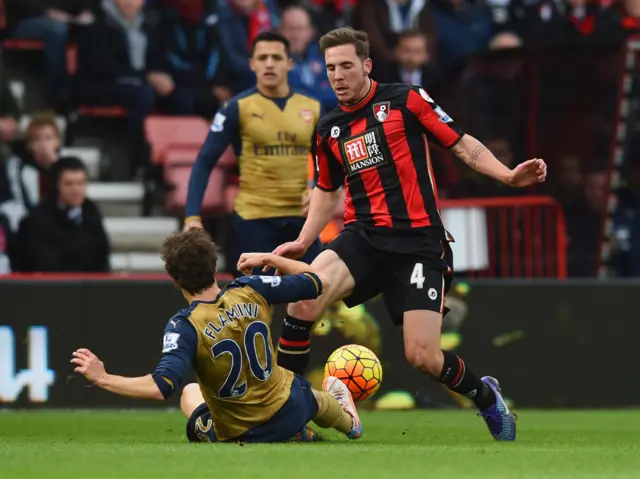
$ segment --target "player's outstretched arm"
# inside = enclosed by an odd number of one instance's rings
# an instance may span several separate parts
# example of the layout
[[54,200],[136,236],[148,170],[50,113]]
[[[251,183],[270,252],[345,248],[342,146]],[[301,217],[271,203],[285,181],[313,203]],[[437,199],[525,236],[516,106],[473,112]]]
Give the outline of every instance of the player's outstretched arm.
[[239,114],[237,102],[233,100],[219,110],[215,116],[209,132],[192,168],[188,188],[185,215],[185,230],[191,227],[202,227],[200,215],[202,203],[211,173],[221,157],[231,144],[238,151],[239,135]]
[[501,162],[477,139],[465,133],[452,149],[456,156],[464,162],[471,168],[481,173],[505,184],[515,187],[526,187],[540,182],[544,182],[546,178],[546,165],[544,161],[540,159],[529,160],[519,165],[513,169],[509,168]]
[[280,246],[272,252],[276,255],[295,259],[302,257],[310,246],[314,243],[322,231],[327,225],[333,217],[336,208],[341,198],[341,190],[329,191],[325,191],[316,187],[312,193],[309,206],[309,211],[304,225],[297,240],[292,242],[286,243]]
[[111,392],[122,396],[143,399],[147,399],[164,400],[165,398],[153,378],[150,374],[145,376],[132,378],[108,374],[105,369],[104,364],[96,355],[89,350],[82,348],[74,352],[71,363],[76,365],[75,372],[82,374],[89,382],[99,387]]
[[289,276],[307,273],[313,273],[318,277],[326,290],[329,279],[324,275],[315,270],[308,264],[303,262],[290,259],[270,253],[243,253],[240,258],[236,269],[246,275],[250,275],[255,268],[274,269],[281,274]]

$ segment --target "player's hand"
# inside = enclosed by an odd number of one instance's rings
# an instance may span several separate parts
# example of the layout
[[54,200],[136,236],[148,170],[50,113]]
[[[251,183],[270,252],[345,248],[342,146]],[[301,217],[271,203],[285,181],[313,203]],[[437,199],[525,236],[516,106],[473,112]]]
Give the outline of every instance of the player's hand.
[[524,162],[516,166],[512,171],[511,176],[509,179],[509,185],[515,187],[526,187],[537,183],[541,183],[546,180],[547,170],[547,166],[543,159],[533,159]]
[[303,256],[306,252],[307,248],[303,242],[299,240],[294,241],[285,243],[276,248],[273,252],[273,254],[284,257],[292,259],[298,259]]
[[87,380],[93,384],[97,382],[106,375],[105,367],[102,361],[94,354],[90,350],[81,348],[73,353],[74,358],[70,361],[77,366],[73,371],[83,375]]
[[195,219],[187,219],[184,224],[183,231],[187,231],[193,228],[199,229],[203,229],[203,226],[201,220],[197,219],[193,218]]
[[268,255],[264,253],[243,253],[240,257],[237,266],[238,271],[245,275],[251,275],[254,269],[257,268],[262,267],[267,265],[267,259]]

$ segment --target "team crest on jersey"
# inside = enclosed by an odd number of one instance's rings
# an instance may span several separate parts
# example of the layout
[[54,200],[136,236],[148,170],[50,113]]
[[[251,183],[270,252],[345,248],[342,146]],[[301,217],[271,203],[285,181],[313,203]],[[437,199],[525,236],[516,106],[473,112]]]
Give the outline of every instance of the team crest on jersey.
[[314,118],[313,111],[308,109],[303,109],[300,111],[300,115],[303,121],[308,124],[311,124]]
[[357,174],[365,170],[371,169],[388,163],[387,157],[377,129],[373,129],[346,139],[342,143],[342,151],[346,161],[344,163],[347,169],[349,175]]
[[390,101],[385,101],[387,102],[382,102],[374,104],[373,107],[374,116],[378,121],[383,122],[388,118],[390,111]]

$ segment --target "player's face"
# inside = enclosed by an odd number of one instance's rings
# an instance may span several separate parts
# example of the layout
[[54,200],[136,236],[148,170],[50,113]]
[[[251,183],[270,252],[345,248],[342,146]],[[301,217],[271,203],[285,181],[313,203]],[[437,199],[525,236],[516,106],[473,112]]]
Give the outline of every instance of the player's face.
[[58,187],[61,202],[70,207],[75,207],[80,206],[84,203],[86,188],[86,173],[81,170],[64,171],[60,177]]
[[343,45],[329,48],[325,52],[325,59],[328,78],[339,102],[346,104],[354,103],[362,99],[367,92],[365,91],[368,86],[367,80],[370,73],[372,64],[370,59],[363,60],[358,56],[354,45]]
[[275,88],[281,85],[287,81],[287,75],[292,66],[292,60],[288,57],[285,46],[281,42],[261,41],[256,44],[253,55],[250,61],[251,70],[256,74],[258,85],[268,88]]

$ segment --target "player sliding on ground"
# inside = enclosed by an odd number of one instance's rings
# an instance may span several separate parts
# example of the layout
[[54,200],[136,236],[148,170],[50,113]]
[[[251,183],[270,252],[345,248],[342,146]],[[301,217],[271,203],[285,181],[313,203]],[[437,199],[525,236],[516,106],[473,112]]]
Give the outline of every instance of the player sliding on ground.
[[271,305],[316,298],[327,285],[326,278],[315,273],[307,264],[271,255],[249,253],[242,256],[238,265],[244,270],[251,265],[270,265],[288,276],[276,277],[244,276],[221,290],[215,280],[217,254],[215,245],[203,230],[193,229],[168,238],[163,244],[163,257],[166,269],[189,303],[189,307],[176,313],[166,326],[161,360],[153,374],[132,378],[109,374],[98,357],[87,349],[77,349],[71,362],[77,366],[75,370],[93,384],[121,396],[161,400],[168,398],[181,387],[184,378],[194,368],[199,384],[186,385],[181,396],[181,409],[188,418],[187,437],[192,442],[240,441],[245,442],[284,442],[307,432],[306,424],[312,419],[319,427],[336,429],[354,440],[362,435],[362,425],[349,390],[341,381],[330,377],[325,379],[322,392],[313,390],[307,380],[277,365],[271,339]]

